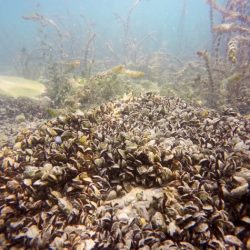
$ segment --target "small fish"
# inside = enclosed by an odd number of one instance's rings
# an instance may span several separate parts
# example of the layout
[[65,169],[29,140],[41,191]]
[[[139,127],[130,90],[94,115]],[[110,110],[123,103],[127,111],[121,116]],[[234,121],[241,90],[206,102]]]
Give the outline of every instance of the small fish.
[[128,69],[124,71],[123,74],[131,78],[141,78],[145,76],[145,73],[141,71],[136,71],[128,70]]
[[81,62],[79,59],[75,59],[77,60],[70,60],[66,61],[68,60],[62,61],[61,61],[58,63],[69,66],[76,67],[80,66]]
[[120,74],[125,70],[126,70],[124,65],[118,65],[114,67],[111,69],[112,72],[116,74]]
[[111,70],[113,73],[118,74],[124,75],[131,78],[140,78],[145,76],[145,73],[141,71],[137,71],[126,69],[127,68],[123,65],[120,65],[113,67]]

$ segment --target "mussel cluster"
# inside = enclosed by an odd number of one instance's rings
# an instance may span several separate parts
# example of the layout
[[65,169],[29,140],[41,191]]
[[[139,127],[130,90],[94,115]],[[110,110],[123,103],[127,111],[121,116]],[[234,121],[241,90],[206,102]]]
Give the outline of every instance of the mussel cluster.
[[10,97],[1,95],[0,102],[0,115],[1,119],[0,120],[0,125],[6,122],[6,120],[13,121],[17,115],[24,113],[29,120],[33,120],[35,118],[39,118],[41,119],[47,116],[47,110],[43,109],[38,101],[29,98],[23,97],[14,98]]
[[24,127],[32,128],[39,124],[44,123],[44,119],[48,117],[48,113],[46,108],[42,106],[42,102],[25,97],[20,97],[16,98],[0,95],[0,147],[8,145],[13,145],[14,140],[17,135],[19,130]]
[[18,135],[13,148],[2,148],[0,155],[0,244],[2,248],[9,249],[137,249],[145,250],[152,249],[250,249],[250,151],[250,122],[228,109],[222,114],[188,105],[180,99],[162,97],[152,93],[148,93],[140,97],[126,96],[122,100],[109,102],[86,112],[60,116],[39,127],[34,131],[25,130]]

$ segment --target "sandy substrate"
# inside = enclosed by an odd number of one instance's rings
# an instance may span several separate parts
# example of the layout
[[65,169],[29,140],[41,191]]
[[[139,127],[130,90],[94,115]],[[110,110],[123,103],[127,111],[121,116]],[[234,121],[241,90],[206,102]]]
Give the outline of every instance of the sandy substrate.
[[20,97],[20,96],[33,98],[37,97],[45,92],[45,86],[39,82],[30,80],[23,78],[11,76],[0,76],[0,90],[1,94],[5,94],[5,95],[13,97]]

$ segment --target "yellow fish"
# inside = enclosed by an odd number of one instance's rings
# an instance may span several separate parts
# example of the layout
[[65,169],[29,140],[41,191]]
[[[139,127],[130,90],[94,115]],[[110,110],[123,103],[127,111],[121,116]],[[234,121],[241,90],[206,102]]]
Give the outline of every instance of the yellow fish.
[[123,70],[126,70],[124,65],[118,65],[114,67],[110,70],[114,73],[117,74],[121,74],[125,71]]
[[80,66],[81,62],[79,59],[75,59],[77,60],[62,61],[59,63],[61,64],[69,66],[76,67]]
[[141,78],[145,76],[145,73],[141,71],[135,71],[127,69],[126,68],[124,65],[120,65],[113,67],[111,70],[113,73],[118,74],[124,75],[131,78]]
[[125,75],[131,78],[141,78],[145,76],[144,72],[138,71],[126,70],[122,73]]

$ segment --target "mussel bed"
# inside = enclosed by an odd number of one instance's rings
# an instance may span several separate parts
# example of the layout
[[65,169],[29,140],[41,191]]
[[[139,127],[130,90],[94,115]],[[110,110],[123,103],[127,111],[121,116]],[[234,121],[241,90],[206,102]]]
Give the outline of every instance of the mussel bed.
[[25,130],[20,132],[12,148],[5,147],[0,150],[0,247],[7,249],[158,249],[250,249],[250,154],[249,150],[250,140],[250,121],[228,109],[222,115],[212,110],[191,106],[179,98],[166,98],[150,92],[139,97],[129,95],[120,100],[110,102],[81,113],[60,116],[38,127],[35,131]]

